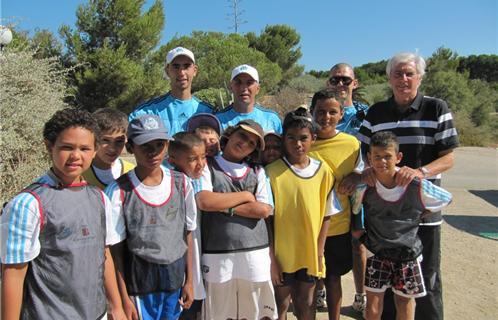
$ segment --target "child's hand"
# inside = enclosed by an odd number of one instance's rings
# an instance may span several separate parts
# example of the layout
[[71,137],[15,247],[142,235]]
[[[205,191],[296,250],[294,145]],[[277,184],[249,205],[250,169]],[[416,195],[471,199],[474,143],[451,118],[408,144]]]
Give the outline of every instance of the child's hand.
[[366,184],[371,187],[374,187],[377,179],[376,178],[373,168],[369,167],[364,170],[363,171],[361,175],[361,182]]
[[186,282],[182,289],[181,296],[179,302],[183,309],[189,309],[191,306],[194,300],[193,287],[192,283]]
[[123,309],[124,308],[113,308],[108,310],[107,318],[110,320],[128,320],[128,319]]
[[361,182],[361,175],[354,173],[352,173],[344,178],[339,185],[338,189],[336,190],[341,194],[342,194],[350,196],[354,193],[355,190],[357,185]]
[[129,297],[125,297],[124,299],[123,297],[123,308],[125,315],[126,318],[124,319],[131,320],[137,320],[139,319],[137,310],[134,304],[130,298]]
[[280,266],[276,260],[272,259],[271,266],[271,277],[273,285],[282,285],[283,283],[283,277]]

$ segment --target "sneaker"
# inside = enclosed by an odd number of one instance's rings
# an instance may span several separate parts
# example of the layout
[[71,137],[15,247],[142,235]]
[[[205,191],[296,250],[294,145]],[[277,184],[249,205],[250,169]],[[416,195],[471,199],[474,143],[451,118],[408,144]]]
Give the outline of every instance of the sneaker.
[[366,308],[366,294],[362,293],[357,293],[356,295],[355,293],[354,301],[352,305],[352,307],[355,311],[360,312],[364,312]]
[[325,308],[327,307],[326,298],[326,293],[325,289],[320,289],[322,290],[317,290],[316,303],[316,307],[319,308]]

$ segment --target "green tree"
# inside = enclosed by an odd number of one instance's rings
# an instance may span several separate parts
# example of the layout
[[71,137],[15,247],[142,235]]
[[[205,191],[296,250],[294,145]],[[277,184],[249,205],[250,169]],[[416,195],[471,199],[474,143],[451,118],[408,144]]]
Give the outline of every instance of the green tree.
[[63,46],[59,39],[53,35],[50,31],[45,29],[37,31],[31,38],[28,30],[20,30],[16,28],[12,28],[13,38],[12,42],[8,45],[8,50],[23,51],[27,51],[34,52],[34,58],[56,58],[60,59],[62,54]]
[[125,111],[129,111],[139,103],[163,92],[166,88],[166,82],[161,79],[163,65],[154,59],[155,52],[153,50],[158,45],[161,31],[164,25],[164,17],[162,1],[157,0],[144,14],[141,10],[146,0],[89,0],[87,4],[80,5],[77,10],[76,30],[72,30],[67,26],[62,26],[60,32],[66,43],[67,52],[64,58],[66,66],[76,67],[70,78],[74,97],[72,103],[85,108],[91,111],[101,107],[113,107]]
[[358,67],[354,67],[355,77],[359,80],[360,84],[365,85],[382,84],[387,82],[386,70],[387,60],[382,60],[378,62],[364,64]]
[[52,57],[61,58],[63,49],[63,46],[59,39],[53,35],[53,33],[48,30],[44,29],[36,32],[31,40],[31,47],[36,51],[35,58],[48,58]]
[[287,25],[268,25],[258,38],[254,33],[249,33],[245,36],[249,41],[249,46],[264,53],[269,60],[278,64],[282,70],[283,74],[283,79],[282,84],[287,83],[288,79],[291,79],[302,74],[304,70],[303,66],[297,64],[297,62],[302,56],[301,50],[299,45],[300,41],[300,36],[295,29]]
[[224,89],[229,88],[230,75],[233,68],[241,64],[249,64],[255,67],[258,71],[261,84],[261,88],[260,95],[275,90],[282,77],[280,68],[276,63],[270,62],[263,53],[249,47],[247,39],[241,35],[235,34],[226,34],[218,32],[207,32],[195,31],[189,36],[184,36],[172,39],[169,43],[160,49],[156,59],[164,59],[168,50],[178,46],[182,46],[193,51],[199,68],[197,76],[194,80],[192,88],[194,92],[199,90],[211,88],[219,88]]
[[458,71],[463,72],[468,71],[470,79],[481,79],[490,82],[494,82],[498,83],[498,55],[472,55],[460,58],[459,62]]
[[470,114],[475,104],[475,99],[473,90],[468,85],[468,80],[466,75],[458,73],[454,71],[441,71],[435,72],[429,71],[422,82],[421,90],[427,95],[443,99],[447,102],[452,111],[458,112],[463,111]]
[[439,47],[432,55],[432,56],[427,59],[427,66],[428,72],[434,73],[440,71],[454,71],[456,72],[459,65],[459,61],[458,54],[450,49],[443,47]]
[[478,80],[473,80],[469,81],[469,87],[473,90],[474,100],[474,106],[470,114],[472,122],[477,126],[487,125],[489,123],[491,115],[498,107],[498,91],[487,83],[486,81]]
[[315,70],[311,70],[307,72],[306,73],[317,78],[323,79],[328,78],[329,74],[329,70],[319,71]]

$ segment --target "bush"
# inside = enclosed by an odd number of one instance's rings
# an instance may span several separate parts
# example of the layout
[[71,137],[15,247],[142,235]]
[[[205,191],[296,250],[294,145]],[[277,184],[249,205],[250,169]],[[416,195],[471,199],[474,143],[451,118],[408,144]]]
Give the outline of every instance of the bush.
[[196,92],[194,94],[196,97],[212,105],[215,111],[219,111],[227,107],[232,101],[232,97],[230,93],[227,89],[217,88],[206,88],[208,89],[203,89]]
[[482,126],[476,127],[472,122],[469,115],[464,112],[453,112],[454,120],[455,125],[457,129],[459,140],[461,146],[488,146],[492,139],[492,135],[487,126]]
[[276,111],[283,117],[284,117],[286,113],[297,108],[298,107],[304,105],[309,106],[310,99],[313,94],[308,93],[289,87],[284,87],[274,96],[276,104],[272,109]]
[[301,92],[306,92],[312,94],[326,87],[326,82],[322,79],[317,78],[309,74],[305,74],[295,78],[291,79],[288,84],[288,87],[292,88]]
[[42,136],[43,125],[52,115],[56,111],[64,107],[63,101],[65,89],[65,72],[61,72],[57,60],[51,59],[33,59],[34,51],[7,51],[0,53],[0,128],[2,138],[0,142],[0,170],[1,174],[0,185],[0,199],[2,203],[13,196],[49,167]]

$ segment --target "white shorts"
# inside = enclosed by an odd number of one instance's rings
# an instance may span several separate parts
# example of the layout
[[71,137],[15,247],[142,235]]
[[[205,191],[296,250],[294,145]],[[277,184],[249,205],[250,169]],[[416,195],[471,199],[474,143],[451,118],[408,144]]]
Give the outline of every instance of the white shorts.
[[253,282],[241,279],[233,279],[226,282],[220,283],[205,282],[206,291],[206,298],[203,305],[203,319],[210,320],[224,320],[228,318],[235,319],[239,319],[258,320],[264,317],[275,319],[278,317],[273,287],[271,281],[259,282]]

